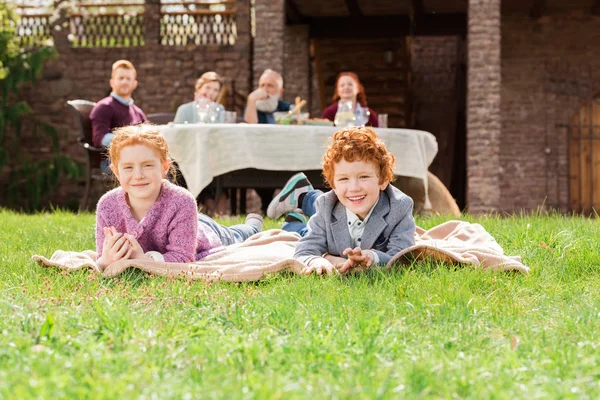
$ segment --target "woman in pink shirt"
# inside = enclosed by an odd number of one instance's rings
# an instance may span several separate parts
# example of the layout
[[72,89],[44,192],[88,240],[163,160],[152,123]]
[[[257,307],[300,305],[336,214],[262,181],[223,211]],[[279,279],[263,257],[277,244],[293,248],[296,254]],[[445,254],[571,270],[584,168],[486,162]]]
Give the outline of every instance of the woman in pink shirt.
[[227,245],[241,242],[250,236],[262,230],[262,216],[250,213],[246,219],[246,223],[230,227],[222,226],[203,214],[198,214],[195,199],[188,191],[169,182],[165,178],[172,167],[167,144],[154,125],[143,124],[135,126],[128,126],[117,130],[109,148],[110,167],[121,185],[107,193],[98,202],[96,216],[96,245],[98,256],[97,264],[102,270],[113,262],[124,259],[139,259],[148,258],[158,261],[186,263],[201,259],[208,255],[221,250]]

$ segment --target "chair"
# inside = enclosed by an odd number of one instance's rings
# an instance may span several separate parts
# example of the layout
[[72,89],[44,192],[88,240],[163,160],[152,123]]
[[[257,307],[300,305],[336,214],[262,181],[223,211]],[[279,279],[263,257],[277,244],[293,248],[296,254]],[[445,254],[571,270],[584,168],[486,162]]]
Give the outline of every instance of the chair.
[[87,173],[84,193],[80,205],[80,210],[86,210],[88,205],[92,179],[104,180],[101,170],[99,174],[93,174],[93,169],[97,168],[99,171],[104,149],[100,148],[94,146],[92,140],[93,132],[90,117],[91,112],[96,103],[85,100],[71,100],[66,103],[73,111],[77,118],[79,129],[79,142],[86,151],[86,169]]
[[147,117],[148,121],[154,124],[159,125],[165,125],[169,123],[170,122],[174,121],[175,114],[173,113],[151,113],[153,114],[148,114]]

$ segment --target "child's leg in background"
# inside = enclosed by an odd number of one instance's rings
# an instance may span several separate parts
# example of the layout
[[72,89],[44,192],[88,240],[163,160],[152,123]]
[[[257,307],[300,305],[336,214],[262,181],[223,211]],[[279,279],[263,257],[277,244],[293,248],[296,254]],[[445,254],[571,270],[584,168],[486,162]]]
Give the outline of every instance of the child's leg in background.
[[303,195],[304,196],[301,203],[302,211],[305,215],[309,218],[316,213],[316,200],[319,196],[323,194],[322,190],[314,189]]
[[244,224],[240,224],[228,227],[220,224],[204,214],[200,213],[198,217],[199,219],[199,223],[203,223],[211,228],[219,237],[223,245],[227,246],[236,243],[241,243],[249,237],[261,231],[262,231],[262,217],[257,214],[248,214],[248,215]]
[[314,189],[302,194],[301,195],[301,203],[302,207],[301,212],[295,211],[288,213],[286,217],[286,220],[282,226],[282,230],[290,232],[295,232],[304,237],[308,231],[306,223],[309,218],[316,213],[316,200],[323,192],[320,190],[314,190]]

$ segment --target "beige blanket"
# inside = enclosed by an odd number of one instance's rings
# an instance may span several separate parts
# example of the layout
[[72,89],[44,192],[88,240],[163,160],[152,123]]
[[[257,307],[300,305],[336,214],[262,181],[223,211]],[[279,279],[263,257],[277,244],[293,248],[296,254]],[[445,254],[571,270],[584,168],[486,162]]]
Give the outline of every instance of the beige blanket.
[[490,234],[479,224],[474,224],[463,221],[453,220],[441,224],[426,231],[420,227],[416,227],[415,238],[415,245],[403,250],[390,260],[388,267],[398,263],[403,264],[420,259],[427,259],[452,263],[462,263],[488,269],[509,271],[514,270],[525,273],[529,273],[529,268],[523,265],[519,256],[505,256],[502,248]]
[[[41,266],[72,270],[88,268],[108,278],[117,276],[130,267],[137,268],[154,275],[167,276],[178,276],[209,281],[217,280],[238,282],[260,280],[269,275],[288,271],[299,274],[305,265],[292,258],[299,235],[278,230],[268,230],[255,235],[243,243],[230,246],[224,251],[210,255],[202,260],[192,263],[169,263],[145,260],[121,260],[110,265],[102,272],[95,263],[97,255],[94,251],[72,252],[57,250],[50,259],[36,254],[31,258]],[[516,270],[527,273],[529,269],[520,263],[519,257],[508,257],[503,254],[503,250],[481,225],[460,221],[450,221],[426,231],[418,227],[415,234],[416,244],[396,255],[388,265],[411,262],[416,258],[424,258],[453,263],[462,263],[477,266],[483,269],[506,270]]]

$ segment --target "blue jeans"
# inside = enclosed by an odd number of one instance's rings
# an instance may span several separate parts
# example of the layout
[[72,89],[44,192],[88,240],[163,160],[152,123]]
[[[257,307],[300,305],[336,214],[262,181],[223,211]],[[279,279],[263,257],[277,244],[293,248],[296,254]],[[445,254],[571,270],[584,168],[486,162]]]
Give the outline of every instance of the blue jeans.
[[101,172],[107,175],[108,175],[112,174],[112,170],[110,168],[109,160],[105,158],[102,158],[100,164],[100,166]]
[[239,224],[228,227],[218,223],[211,218],[204,214],[199,213],[198,217],[199,223],[203,223],[212,229],[220,239],[223,245],[227,246],[236,243],[241,243],[249,237],[259,232],[257,227],[246,224]]
[[[308,192],[307,192],[303,199],[302,204],[302,211],[305,216],[309,218],[316,213],[316,200],[323,192],[317,189],[314,189]],[[306,236],[308,230],[307,225],[300,221],[296,221],[292,222],[285,222],[282,227],[282,230],[290,232],[294,232],[298,233],[302,237]]]

